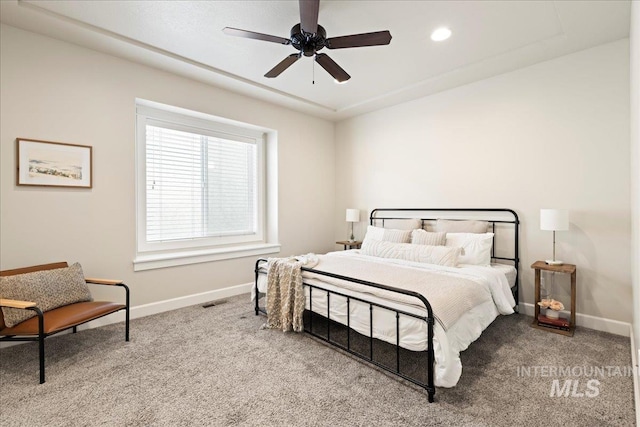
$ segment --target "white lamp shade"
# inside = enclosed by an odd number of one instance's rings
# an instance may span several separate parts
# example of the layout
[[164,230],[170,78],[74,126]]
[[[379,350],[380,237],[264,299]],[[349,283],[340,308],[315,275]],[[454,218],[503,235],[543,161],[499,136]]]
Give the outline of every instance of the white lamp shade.
[[569,229],[569,224],[568,211],[560,209],[540,209],[540,229],[550,231],[565,231]]
[[346,221],[349,222],[359,222],[360,220],[360,211],[357,209],[346,209]]

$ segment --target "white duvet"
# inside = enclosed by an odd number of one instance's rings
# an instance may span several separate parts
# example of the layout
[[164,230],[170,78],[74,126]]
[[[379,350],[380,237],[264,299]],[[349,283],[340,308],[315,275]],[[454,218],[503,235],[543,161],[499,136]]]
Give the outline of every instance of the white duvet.
[[[441,387],[452,387],[456,385],[462,372],[459,354],[481,335],[482,331],[500,314],[507,315],[512,313],[515,304],[503,265],[499,268],[464,265],[457,267],[450,267],[393,259],[386,259],[364,255],[357,250],[331,252],[325,256],[352,257],[369,262],[388,264],[465,278],[478,284],[492,297],[467,311],[445,331],[437,321],[434,328],[434,349],[436,362],[435,385]],[[426,322],[407,316],[400,316],[400,346],[413,351],[425,351],[428,346]],[[363,297],[369,301],[423,316],[427,314],[424,307],[385,300],[373,295],[343,289],[317,278],[309,278],[303,273],[303,282],[329,290],[337,290],[346,295]],[[397,342],[395,313],[387,310],[375,308],[373,314],[373,337],[393,344]],[[368,337],[371,327],[370,322],[369,304],[351,300],[349,307],[349,321],[351,328]],[[347,309],[346,298],[333,295],[329,298],[331,302],[330,315],[332,320],[347,324]],[[317,289],[312,292],[313,311],[326,316],[327,312],[327,293]],[[258,288],[261,293],[266,292],[266,275],[259,275]],[[307,287],[307,306],[309,310],[309,292]]]

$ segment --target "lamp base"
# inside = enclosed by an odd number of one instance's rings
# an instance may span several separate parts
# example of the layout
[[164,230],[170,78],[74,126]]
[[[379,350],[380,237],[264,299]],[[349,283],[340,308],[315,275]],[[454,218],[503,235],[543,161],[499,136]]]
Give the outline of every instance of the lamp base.
[[549,265],[563,265],[564,263],[563,261],[557,260],[545,260],[545,263]]

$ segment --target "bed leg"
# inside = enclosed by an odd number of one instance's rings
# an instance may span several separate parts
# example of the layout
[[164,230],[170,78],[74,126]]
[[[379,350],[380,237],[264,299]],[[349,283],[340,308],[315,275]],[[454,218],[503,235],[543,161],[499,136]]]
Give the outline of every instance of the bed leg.
[[256,290],[255,305],[255,315],[258,316],[260,311],[259,308],[259,296],[257,288],[257,284],[256,286]]
[[255,274],[255,282],[254,286],[255,292],[255,315],[258,316],[260,311],[259,308],[259,295],[258,284],[259,270],[259,266],[260,262],[265,261],[267,261],[263,259],[258,259],[255,264],[254,272]]
[[434,400],[435,391],[428,391],[428,402],[433,404]]

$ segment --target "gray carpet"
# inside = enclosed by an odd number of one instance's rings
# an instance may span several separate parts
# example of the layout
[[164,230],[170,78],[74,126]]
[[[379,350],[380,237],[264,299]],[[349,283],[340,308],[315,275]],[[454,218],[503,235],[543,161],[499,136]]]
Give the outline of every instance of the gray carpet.
[[[382,426],[386,425],[483,426],[551,426],[634,426],[633,381],[631,376],[549,377],[541,370],[537,376],[518,376],[518,367],[548,366],[577,367],[608,366],[631,367],[629,339],[579,328],[573,339],[528,327],[531,318],[515,315],[498,318],[468,350],[462,353],[464,371],[457,388],[436,390],[436,403],[428,404],[425,393],[310,338],[306,335],[259,329],[265,318],[254,316],[247,296],[242,295],[210,309],[194,306],[132,321],[131,342],[125,343],[122,323],[47,339],[47,383],[38,385],[37,345],[31,343],[0,350],[0,426],[64,426],[113,425],[148,426],[237,425]],[[579,380],[578,393],[588,391],[586,381],[595,378],[600,382],[597,397],[550,397],[553,378]]]

